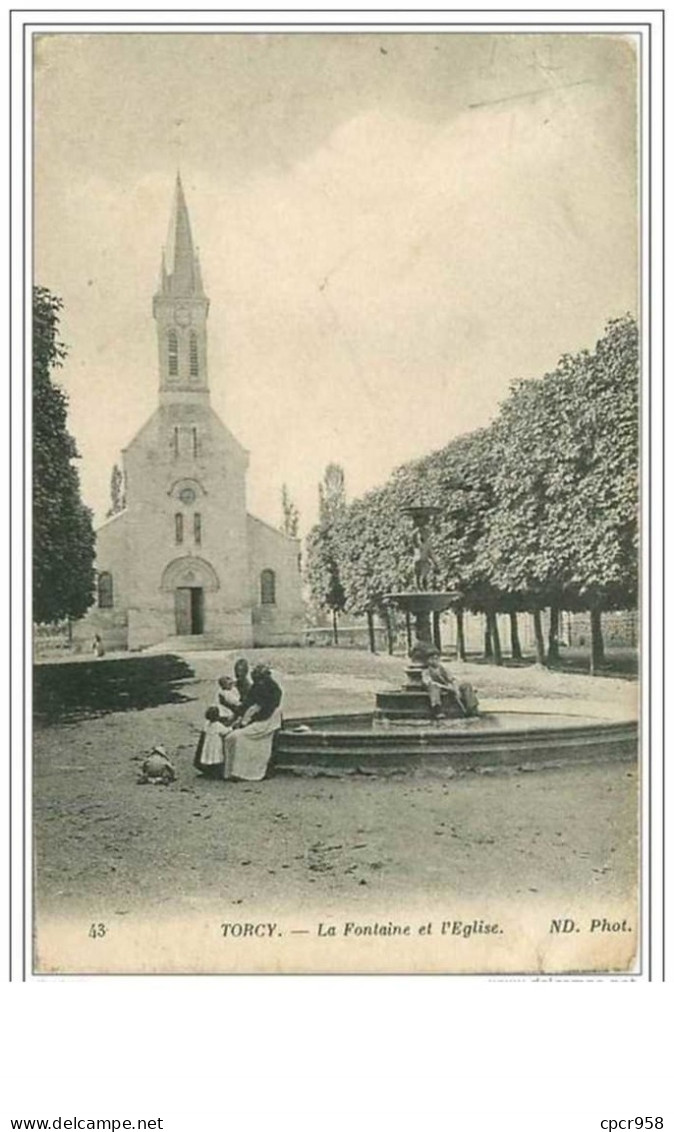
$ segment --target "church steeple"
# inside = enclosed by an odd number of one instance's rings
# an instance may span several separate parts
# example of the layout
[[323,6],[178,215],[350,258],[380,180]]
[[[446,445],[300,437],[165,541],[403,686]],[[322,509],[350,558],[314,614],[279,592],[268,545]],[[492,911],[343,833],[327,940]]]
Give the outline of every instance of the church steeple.
[[162,256],[159,287],[153,301],[153,314],[157,324],[160,377],[160,394],[208,394],[206,324],[209,302],[204,293],[198,257],[194,247],[188,210],[179,172],[176,179],[167,244]]
[[203,294],[200,284],[197,259],[193,244],[190,221],[181,180],[179,172],[176,178],[173,205],[169,229],[166,264],[168,289],[173,296],[192,297],[197,294]]

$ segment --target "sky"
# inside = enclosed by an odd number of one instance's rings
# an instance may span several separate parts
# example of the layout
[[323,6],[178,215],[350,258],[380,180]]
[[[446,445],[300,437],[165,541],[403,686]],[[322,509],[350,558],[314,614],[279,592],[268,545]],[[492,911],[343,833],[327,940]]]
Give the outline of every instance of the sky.
[[63,298],[62,336],[70,352],[59,378],[70,397],[69,424],[78,444],[83,495],[100,522],[108,505],[111,466],[157,404],[158,366],[152,304],[179,165],[209,299],[209,368],[212,405],[249,452],[248,508],[261,518],[279,525],[283,482],[300,509],[302,534],[316,519],[319,482],[328,461],[343,464],[350,498],[384,481],[394,468],[492,420],[513,381],[551,371],[562,354],[595,345],[608,319],[638,308],[636,54],[630,37],[583,34],[97,34],[45,34],[37,41],[34,74],[34,279]]

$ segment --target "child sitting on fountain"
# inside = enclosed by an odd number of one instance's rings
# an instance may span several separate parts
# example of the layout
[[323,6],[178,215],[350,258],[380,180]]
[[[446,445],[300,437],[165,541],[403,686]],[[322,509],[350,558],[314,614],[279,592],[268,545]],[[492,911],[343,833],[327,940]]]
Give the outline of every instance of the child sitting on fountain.
[[442,662],[438,651],[429,654],[426,667],[422,676],[422,681],[428,692],[432,714],[436,719],[443,714],[442,697],[444,692],[452,694],[463,716],[469,716],[477,714],[477,696],[471,684],[465,682],[459,683],[448,671]]

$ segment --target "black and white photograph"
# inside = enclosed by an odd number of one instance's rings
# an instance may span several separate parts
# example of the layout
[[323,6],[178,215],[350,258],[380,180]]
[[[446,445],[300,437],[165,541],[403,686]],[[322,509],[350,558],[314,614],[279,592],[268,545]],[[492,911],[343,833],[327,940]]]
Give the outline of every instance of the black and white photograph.
[[157,27],[43,31],[31,35],[30,262],[32,381],[29,518],[32,562],[31,832],[32,970],[35,975],[308,973],[507,975],[634,975],[643,960],[644,647],[646,405],[643,203],[643,41],[636,31],[569,28],[441,30],[179,30]]

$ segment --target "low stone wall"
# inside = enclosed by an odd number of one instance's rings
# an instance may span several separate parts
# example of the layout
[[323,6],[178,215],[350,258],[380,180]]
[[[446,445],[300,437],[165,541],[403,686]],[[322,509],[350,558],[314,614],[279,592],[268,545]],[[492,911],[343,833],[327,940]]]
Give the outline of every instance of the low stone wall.
[[[365,623],[361,626],[352,626],[338,627],[338,646],[334,642],[332,627],[306,628],[303,633],[303,644],[310,647],[332,647],[361,649],[370,649],[370,639],[367,624]],[[374,627],[376,651],[386,652],[387,644],[387,636],[384,628],[379,626]]]

